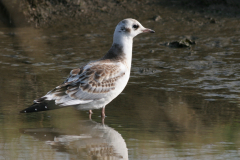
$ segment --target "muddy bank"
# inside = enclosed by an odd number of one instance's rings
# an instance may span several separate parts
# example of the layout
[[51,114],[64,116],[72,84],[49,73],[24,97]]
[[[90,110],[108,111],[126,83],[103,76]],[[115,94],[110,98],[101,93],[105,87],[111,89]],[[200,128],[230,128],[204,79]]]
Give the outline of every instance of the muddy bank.
[[[9,27],[18,27],[30,25],[37,28],[41,27],[64,26],[77,26],[81,24],[98,24],[99,22],[104,23],[104,20],[118,20],[128,17],[135,18],[141,20],[157,20],[153,17],[157,17],[167,10],[169,10],[169,16],[179,16],[179,14],[171,14],[176,11],[185,12],[190,17],[195,14],[198,13],[207,17],[214,23],[215,23],[214,17],[222,16],[227,17],[240,17],[240,13],[238,11],[240,7],[240,2],[235,0],[222,0],[218,1],[214,0],[199,0],[195,1],[185,0],[176,1],[158,0],[141,1],[133,0],[114,0],[110,1],[98,0],[27,0],[15,1],[1,0],[0,5],[1,17],[0,26]],[[159,20],[164,19],[165,17],[158,19]]]
[[140,12],[144,13],[152,6],[153,2],[144,2],[132,1],[128,2],[125,0],[108,1],[100,0],[71,0],[73,1],[66,0],[38,1],[21,0],[21,9],[27,20],[30,24],[36,27],[60,26],[62,25],[67,26],[78,25],[86,23],[89,24],[96,24],[105,20],[106,19],[120,19],[128,17],[137,17],[141,16]]

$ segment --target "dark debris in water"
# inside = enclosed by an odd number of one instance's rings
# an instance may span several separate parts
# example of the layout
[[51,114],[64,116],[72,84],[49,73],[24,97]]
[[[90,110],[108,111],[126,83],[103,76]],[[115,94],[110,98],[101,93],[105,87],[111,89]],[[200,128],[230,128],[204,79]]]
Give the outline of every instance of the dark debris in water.
[[206,17],[209,21],[210,23],[215,24],[216,23],[216,19],[215,18],[206,16]]
[[151,51],[150,49],[150,53],[154,53],[156,51],[152,49]]
[[32,62],[28,61],[22,61],[22,63],[27,64],[32,64]]
[[141,73],[152,73],[156,72],[156,69],[144,68],[140,68],[139,71]]
[[179,41],[175,41],[164,43],[163,45],[167,46],[171,48],[191,48],[191,46],[196,44],[196,42],[192,40],[190,40],[186,38],[184,39],[183,39]]

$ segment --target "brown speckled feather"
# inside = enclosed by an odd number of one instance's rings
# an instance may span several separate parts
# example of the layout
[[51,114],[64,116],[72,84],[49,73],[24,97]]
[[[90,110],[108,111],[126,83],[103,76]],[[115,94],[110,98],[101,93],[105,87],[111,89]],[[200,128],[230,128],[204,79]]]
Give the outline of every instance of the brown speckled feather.
[[125,75],[126,67],[122,63],[118,62],[113,62],[101,59],[103,60],[92,62],[85,66],[81,68],[75,69],[70,72],[70,75],[66,81],[47,94],[46,96],[52,99],[55,99],[57,103],[60,103],[64,101],[74,100],[78,100],[85,101],[101,99],[106,97],[106,94],[115,89],[116,85],[116,81],[120,78]]

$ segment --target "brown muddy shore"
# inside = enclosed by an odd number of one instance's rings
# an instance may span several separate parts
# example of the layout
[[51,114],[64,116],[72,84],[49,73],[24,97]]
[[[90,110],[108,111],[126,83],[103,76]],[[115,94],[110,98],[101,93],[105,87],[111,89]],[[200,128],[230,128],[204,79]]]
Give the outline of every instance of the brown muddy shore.
[[[211,23],[216,23],[216,18],[223,17],[233,18],[236,17],[240,17],[240,12],[238,12],[240,6],[240,2],[236,0],[198,0],[194,1],[186,0],[150,0],[146,1],[132,0],[113,0],[109,1],[101,0],[19,0],[21,1],[13,0],[2,0],[0,3],[0,27],[21,27],[30,25],[37,28],[69,26],[76,26],[84,24],[93,24],[104,23],[104,20],[116,20],[116,22],[129,17],[141,20],[152,20],[159,21],[169,19],[173,19],[184,14],[182,21],[190,22],[195,21],[193,17],[197,15],[197,19],[203,23],[207,21]],[[169,13],[162,17],[162,14],[167,12]]]

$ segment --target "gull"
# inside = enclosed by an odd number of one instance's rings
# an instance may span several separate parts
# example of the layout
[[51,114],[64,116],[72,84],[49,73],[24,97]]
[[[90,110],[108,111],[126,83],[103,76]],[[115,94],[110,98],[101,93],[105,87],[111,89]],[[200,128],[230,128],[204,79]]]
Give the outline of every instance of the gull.
[[58,106],[62,107],[69,106],[74,106],[78,109],[83,110],[89,110],[89,114],[92,114],[92,109],[98,109],[102,108],[101,117],[105,117],[105,106],[109,103],[121,93],[127,84],[130,74],[132,58],[133,38],[139,34],[144,33],[153,33],[156,31],[144,27],[136,20],[131,18],[127,18],[119,22],[115,29],[113,37],[113,43],[109,51],[101,58],[95,61],[90,62],[84,66],[74,69],[70,73],[70,75],[63,83],[47,93],[46,95],[34,101],[34,103],[29,107],[19,112],[24,113],[42,111],[49,110],[53,106]]

